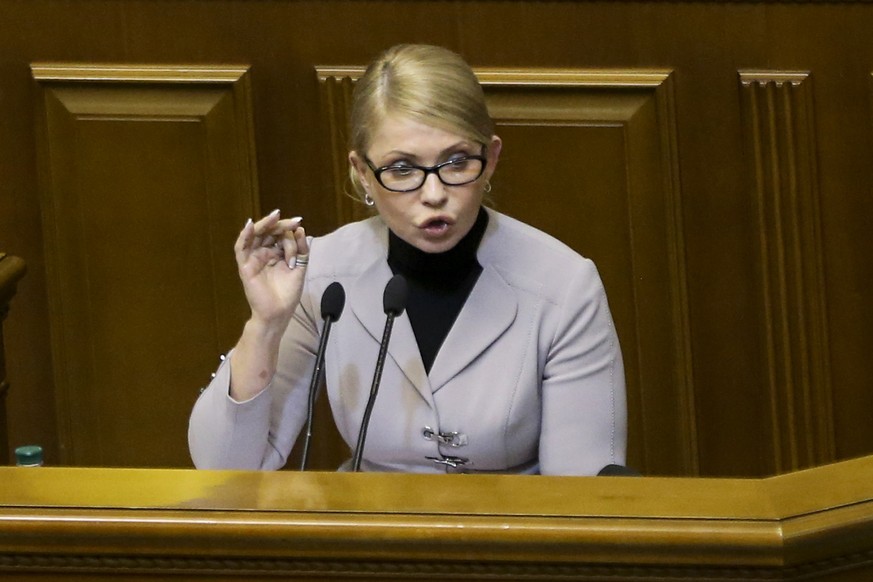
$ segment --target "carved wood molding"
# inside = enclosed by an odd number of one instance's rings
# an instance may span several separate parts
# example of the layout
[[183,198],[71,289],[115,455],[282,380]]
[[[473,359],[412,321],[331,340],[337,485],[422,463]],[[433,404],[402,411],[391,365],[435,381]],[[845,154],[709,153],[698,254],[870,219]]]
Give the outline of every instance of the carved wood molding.
[[[131,404],[138,394],[151,393],[168,406],[163,411],[181,427],[215,354],[227,349],[238,332],[242,302],[235,265],[229,250],[246,218],[260,214],[253,128],[250,78],[248,66],[130,65],[91,63],[37,63],[30,65],[40,100],[37,105],[40,182],[55,389],[62,463],[95,465],[188,466],[184,432],[149,428],[147,408]],[[188,362],[185,367],[151,380],[139,363],[150,357]],[[137,458],[112,446],[117,439],[127,441],[130,449],[151,458]],[[162,439],[174,439],[162,446],[154,444]]]
[[322,111],[322,116],[326,130],[326,142],[330,148],[327,154],[331,174],[337,226],[363,219],[369,215],[368,209],[354,192],[349,176],[347,134],[354,82],[363,74],[364,69],[360,67],[348,68],[326,68],[316,68],[320,89],[319,94]]
[[752,177],[751,190],[757,216],[760,258],[761,311],[764,315],[764,340],[768,374],[765,385],[770,394],[773,447],[776,471],[788,471],[829,462],[835,458],[827,330],[819,190],[816,164],[812,80],[807,72],[765,71],[743,71],[739,76],[747,151],[748,175]]
[[31,67],[33,77],[41,83],[79,81],[89,83],[109,82],[134,83],[168,83],[219,84],[236,83],[243,79],[249,69],[247,65],[232,66],[176,65],[147,65],[100,63],[34,63]]
[[[628,381],[632,446],[641,451],[631,462],[657,474],[697,474],[699,470],[698,447],[685,266],[685,246],[679,178],[673,72],[669,70],[647,69],[522,69],[482,68],[476,70],[499,126],[526,126],[544,128],[613,127],[624,136],[625,145],[620,162],[627,180],[625,224],[629,257],[628,274],[632,279],[630,296],[625,299],[633,303],[634,332],[622,338]],[[670,329],[671,344],[653,340],[648,334],[653,329]],[[628,357],[637,360],[628,367]]]
[[873,476],[873,456],[766,479],[583,478],[522,476],[371,474],[232,471],[0,468],[0,572],[30,575],[110,575],[117,579],[142,579],[142,575],[267,578],[283,575],[338,579],[351,576],[369,579],[410,578],[433,574],[447,579],[668,581],[673,580],[867,580],[873,568],[873,504],[868,483]]
[[141,574],[171,576],[194,575],[235,576],[250,579],[311,576],[327,580],[343,580],[349,577],[374,580],[419,578],[423,576],[437,576],[442,580],[559,580],[662,581],[687,580],[696,582],[709,581],[756,581],[809,579],[810,574],[821,576],[865,566],[873,563],[873,551],[805,566],[784,568],[774,567],[728,567],[586,564],[479,562],[461,559],[432,561],[354,560],[313,560],[225,558],[204,558],[181,556],[143,556],[0,554],[0,572],[36,574],[41,573],[117,575],[122,580],[124,576]]

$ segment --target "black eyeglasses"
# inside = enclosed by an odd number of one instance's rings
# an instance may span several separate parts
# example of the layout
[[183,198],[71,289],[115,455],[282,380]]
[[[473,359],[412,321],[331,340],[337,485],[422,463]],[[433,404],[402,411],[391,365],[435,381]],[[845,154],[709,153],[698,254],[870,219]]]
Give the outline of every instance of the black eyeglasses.
[[436,174],[438,178],[445,186],[459,186],[471,183],[479,178],[484,171],[488,159],[481,155],[469,155],[458,158],[454,158],[430,167],[420,166],[404,162],[377,168],[368,158],[364,158],[379,184],[387,190],[394,192],[410,192],[421,188],[430,173]]

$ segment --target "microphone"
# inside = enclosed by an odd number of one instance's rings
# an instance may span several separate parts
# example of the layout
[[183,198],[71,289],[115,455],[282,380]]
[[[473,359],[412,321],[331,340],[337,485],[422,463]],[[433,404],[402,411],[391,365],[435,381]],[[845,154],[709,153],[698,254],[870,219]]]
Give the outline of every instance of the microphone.
[[629,467],[616,464],[608,464],[597,473],[597,476],[633,477],[642,476],[639,472]]
[[312,429],[316,392],[322,380],[324,355],[332,323],[338,320],[343,310],[345,301],[345,290],[339,282],[333,282],[326,289],[322,296],[321,305],[321,313],[325,323],[316,355],[316,362],[309,388],[306,433],[300,470],[305,470],[307,462],[312,434]]
[[398,316],[405,310],[408,292],[408,286],[403,276],[398,274],[393,276],[386,286],[383,296],[383,307],[387,317],[379,352],[369,397],[365,410],[359,434],[352,467],[353,472],[359,472],[369,422],[381,378],[383,368],[394,320]]

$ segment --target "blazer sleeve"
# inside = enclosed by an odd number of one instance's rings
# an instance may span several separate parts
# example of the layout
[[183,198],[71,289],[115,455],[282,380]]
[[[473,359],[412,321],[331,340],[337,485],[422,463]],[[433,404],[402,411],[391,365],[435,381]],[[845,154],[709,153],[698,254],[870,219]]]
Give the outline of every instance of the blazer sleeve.
[[272,470],[282,468],[306,419],[308,400],[308,387],[314,364],[314,358],[318,342],[318,329],[313,317],[308,294],[304,292],[301,302],[282,339],[276,373],[266,388],[252,399],[242,402],[235,401],[229,394],[230,380],[232,372],[231,358],[227,357],[217,371],[215,377],[196,402],[190,418],[188,436],[190,453],[195,466],[200,469],[223,469]]
[[607,464],[625,464],[627,436],[626,388],[621,350],[601,279],[593,263],[585,259],[567,287],[558,306],[556,333],[550,345],[543,371],[542,390],[542,420],[539,453],[541,474],[557,475],[594,475]]

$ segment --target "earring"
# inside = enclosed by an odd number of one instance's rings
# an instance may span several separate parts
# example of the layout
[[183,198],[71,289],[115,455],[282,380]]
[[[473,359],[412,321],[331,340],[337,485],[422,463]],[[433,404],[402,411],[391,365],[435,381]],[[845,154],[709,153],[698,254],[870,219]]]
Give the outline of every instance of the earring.
[[375,202],[373,198],[368,194],[370,193],[366,193],[364,197],[364,201],[367,206],[370,207],[374,206]]
[[484,187],[484,191],[486,194],[491,192],[492,188],[491,182],[486,180],[485,186]]

